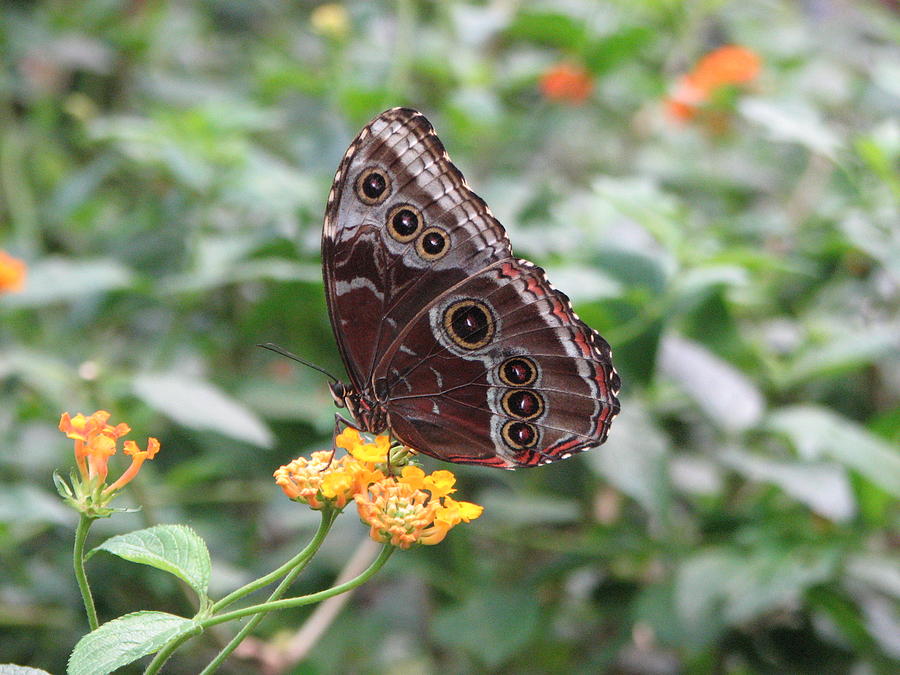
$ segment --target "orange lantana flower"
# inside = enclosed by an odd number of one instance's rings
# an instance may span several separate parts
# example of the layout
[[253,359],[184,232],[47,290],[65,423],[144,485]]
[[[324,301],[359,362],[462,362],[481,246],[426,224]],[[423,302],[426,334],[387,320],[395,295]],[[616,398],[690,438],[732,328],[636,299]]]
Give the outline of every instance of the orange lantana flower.
[[112,497],[135,477],[146,460],[153,459],[160,449],[160,442],[151,436],[148,440],[147,449],[142,451],[134,441],[124,441],[124,453],[131,457],[131,465],[113,484],[106,485],[109,458],[117,453],[117,440],[131,431],[130,426],[123,422],[114,426],[107,423],[111,413],[100,409],[87,417],[80,413],[73,417],[66,413],[62,414],[58,428],[75,442],[75,459],[80,479],[73,475],[73,489],[64,489],[61,493],[63,497],[78,509],[95,517],[108,514],[113,510],[105,507]]
[[444,497],[441,505],[436,511],[433,525],[426,530],[419,539],[419,544],[432,545],[439,543],[453,527],[462,522],[469,522],[479,517],[483,511],[483,507],[474,503],[457,501],[449,497]]
[[335,445],[346,450],[356,459],[363,462],[376,463],[387,461],[390,448],[390,438],[386,435],[381,435],[376,437],[373,443],[367,443],[363,440],[359,431],[350,427],[348,427],[335,438]]
[[483,510],[481,506],[467,502],[458,502],[447,496],[453,492],[456,479],[452,472],[445,470],[436,471],[427,476],[421,468],[414,466],[405,466],[400,477],[390,476],[369,486],[367,490],[359,493],[354,497],[362,521],[370,526],[370,535],[374,540],[403,548],[407,548],[416,543],[431,545],[442,541],[450,529],[461,522],[467,522],[480,516]]
[[330,451],[318,451],[313,453],[310,459],[300,457],[276,470],[274,474],[276,482],[290,499],[309,505],[313,510],[321,510],[327,507],[343,509],[358,491],[364,489],[369,483],[383,478],[384,474],[370,466],[348,455],[338,458]]
[[24,283],[26,271],[26,266],[24,262],[10,255],[4,251],[0,249],[0,293],[21,291],[24,287]]
[[692,119],[701,107],[712,101],[717,92],[728,86],[747,85],[758,77],[761,70],[761,61],[758,55],[748,48],[736,45],[728,45],[719,48],[703,57],[691,72],[683,75],[678,79],[670,96],[664,99],[668,114],[675,119],[682,120]]
[[114,427],[106,423],[110,416],[109,412],[100,410],[88,416],[79,413],[72,419],[68,413],[62,413],[58,429],[66,434],[68,438],[75,440],[75,455],[76,463],[83,480],[88,481],[99,477],[101,483],[105,481],[108,471],[108,458],[116,453],[116,445],[117,439],[129,433],[131,429],[126,423],[120,423]]
[[351,453],[337,459],[331,451],[314,452],[310,459],[298,458],[277,470],[274,475],[277,483],[289,498],[308,504],[313,509],[342,509],[351,499],[356,503],[360,519],[369,526],[373,540],[406,549],[416,543],[435,544],[442,540],[450,529],[461,522],[468,522],[482,514],[482,506],[450,499],[449,495],[455,491],[456,478],[451,471],[439,470],[427,475],[419,466],[397,462],[409,455],[410,449],[391,445],[389,435],[379,435],[370,443],[357,429],[347,428],[335,438],[335,445]]
[[360,519],[370,526],[370,537],[376,541],[407,549],[419,540],[434,520],[438,503],[430,501],[428,493],[396,480],[385,480],[370,485],[366,491],[355,496]]
[[574,104],[581,104],[592,94],[594,86],[594,82],[589,72],[582,66],[570,63],[560,63],[546,70],[541,76],[539,83],[540,92],[549,100]]

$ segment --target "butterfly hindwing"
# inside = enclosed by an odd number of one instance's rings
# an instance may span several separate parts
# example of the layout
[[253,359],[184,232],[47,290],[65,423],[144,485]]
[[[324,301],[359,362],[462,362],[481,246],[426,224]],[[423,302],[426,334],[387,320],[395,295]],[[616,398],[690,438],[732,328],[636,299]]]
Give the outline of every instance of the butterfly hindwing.
[[408,326],[382,360],[373,377],[390,394],[387,409],[395,435],[416,449],[458,462],[485,463],[506,467],[540,464],[559,459],[604,442],[612,418],[618,411],[618,376],[612,368],[608,344],[573,313],[567,298],[549,285],[542,270],[521,259],[495,263],[437,298]]

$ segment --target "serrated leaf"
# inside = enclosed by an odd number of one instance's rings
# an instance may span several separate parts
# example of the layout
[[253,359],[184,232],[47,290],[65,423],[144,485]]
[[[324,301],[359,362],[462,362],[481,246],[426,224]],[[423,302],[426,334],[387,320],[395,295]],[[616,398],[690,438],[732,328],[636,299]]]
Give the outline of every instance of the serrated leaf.
[[104,624],[79,640],[70,656],[67,671],[68,675],[105,675],[144,656],[155,652],[174,638],[191,631],[199,631],[200,625],[193,620],[162,612],[142,611],[122,616]]
[[130,561],[151,566],[170,573],[182,579],[205,600],[208,587],[211,568],[209,552],[203,539],[189,527],[181,525],[161,525],[116,536],[107,540],[94,549],[106,551]]
[[801,405],[780,410],[772,414],[767,421],[768,428],[787,435],[802,457],[812,459],[827,456],[858,472],[893,495],[900,496],[900,454],[886,442],[852,421],[823,408],[810,405]]
[[227,436],[263,447],[270,447],[273,441],[272,434],[266,425],[249,409],[208,382],[197,378],[174,373],[161,374],[147,374],[136,377],[133,383],[134,393],[148,405],[188,428],[216,431]]

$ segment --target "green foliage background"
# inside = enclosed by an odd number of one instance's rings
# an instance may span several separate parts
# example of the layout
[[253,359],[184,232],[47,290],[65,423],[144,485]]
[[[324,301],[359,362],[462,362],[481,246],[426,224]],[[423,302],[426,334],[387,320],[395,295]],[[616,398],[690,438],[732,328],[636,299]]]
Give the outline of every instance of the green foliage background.
[[[900,23],[895,2],[850,1],[350,2],[347,34],[314,31],[309,2],[17,1],[0,6],[0,247],[28,261],[28,289],[0,297],[0,660],[63,672],[67,655],[86,627],[69,559],[75,519],[55,495],[50,473],[72,466],[71,445],[55,428],[60,414],[109,409],[140,440],[157,435],[164,448],[127,496],[144,510],[98,522],[92,540],[157,522],[188,523],[209,541],[214,563],[213,593],[219,595],[283,562],[313,531],[317,517],[285,499],[270,478],[274,469],[302,452],[328,447],[333,410],[323,378],[253,346],[270,340],[336,371],[342,370],[327,320],[320,275],[319,240],[323,207],[337,162],[362,124],[388,106],[409,105],[425,111],[470,182],[507,227],[516,252],[543,265],[585,319],[610,341],[623,382],[622,410],[605,447],[533,472],[459,468],[459,497],[486,505],[482,519],[455,530],[442,545],[398,554],[372,583],[361,589],[295,672],[816,672],[895,672],[900,662],[898,285],[900,281]],[[719,125],[668,121],[661,102],[678,76],[723,42],[743,44],[760,54],[764,72],[753,90],[724,103]],[[140,608],[190,613],[178,586],[163,574],[99,554],[88,564],[103,621]],[[349,511],[300,585],[305,592],[328,585],[366,534]],[[596,89],[583,106],[547,101],[537,86],[541,72],[566,59],[587,65]],[[215,635],[171,663],[169,672],[196,672],[215,652]],[[270,616],[259,628],[264,640],[294,631],[308,612]]]

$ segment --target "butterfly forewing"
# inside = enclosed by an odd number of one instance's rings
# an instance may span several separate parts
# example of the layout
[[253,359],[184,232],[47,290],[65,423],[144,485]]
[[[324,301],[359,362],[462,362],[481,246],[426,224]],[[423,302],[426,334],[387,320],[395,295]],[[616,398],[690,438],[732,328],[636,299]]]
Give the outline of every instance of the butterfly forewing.
[[378,408],[385,414],[361,422],[382,418],[398,439],[415,449],[447,461],[477,463],[507,468],[547,463],[602,443],[617,410],[618,377],[613,369],[608,343],[576,317],[565,295],[552,288],[539,267],[513,257],[504,229],[451,162],[428,121],[417,111],[398,108],[385,112],[365,127],[349,148],[337,172],[327,208],[323,238],[323,259],[328,305],[334,331],[355,392],[369,408]]
[[[363,387],[370,378],[377,358],[418,310],[442,291],[465,279],[471,271],[510,256],[510,247],[502,226],[493,218],[483,200],[469,190],[460,172],[452,165],[429,123],[421,114],[406,108],[385,112],[366,127],[352,144],[338,171],[327,209],[323,244],[326,284],[333,327],[355,386]],[[360,181],[373,174],[385,176],[385,191],[373,199],[358,189]]]

